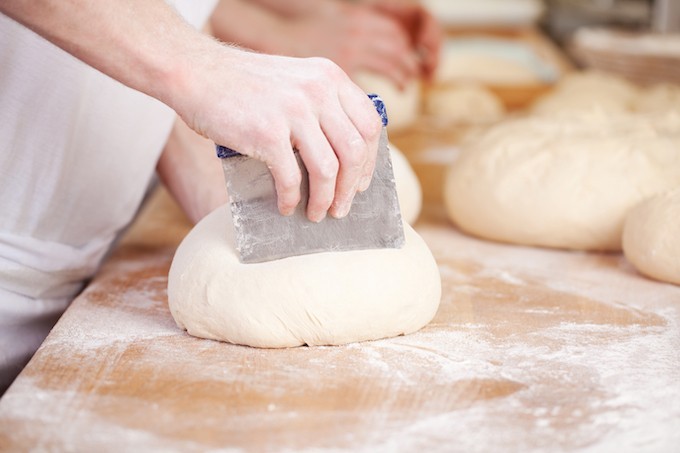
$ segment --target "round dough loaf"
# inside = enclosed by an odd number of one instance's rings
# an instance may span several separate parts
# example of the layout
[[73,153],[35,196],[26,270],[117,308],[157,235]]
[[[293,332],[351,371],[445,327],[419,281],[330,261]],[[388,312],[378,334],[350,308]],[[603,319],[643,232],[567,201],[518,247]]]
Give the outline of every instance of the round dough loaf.
[[665,112],[674,110],[680,112],[680,86],[669,84],[658,84],[643,91],[637,103],[636,110],[643,112]]
[[422,205],[422,189],[419,181],[416,175],[406,157],[397,147],[390,143],[389,145],[395,178],[397,194],[403,221],[412,225],[417,219],[420,213]]
[[444,194],[449,215],[464,231],[486,238],[505,242],[561,248],[591,250],[620,250],[624,219],[629,209],[644,198],[676,186],[680,180],[680,116],[672,114],[658,117],[623,114],[616,116],[592,113],[574,116],[522,118],[499,124],[469,144],[447,175]]
[[626,257],[641,273],[658,280],[669,282],[680,285],[680,186],[672,191],[652,197],[636,206],[629,214],[626,219],[623,237],[623,247]]
[[445,53],[434,77],[440,82],[452,82],[471,81],[495,85],[511,86],[516,85],[533,85],[541,82],[540,78],[532,68],[524,63],[507,58],[503,58],[495,55],[475,54],[447,55]]
[[636,86],[620,77],[594,71],[583,71],[569,74],[562,78],[553,91],[538,99],[532,107],[532,112],[536,114],[549,115],[567,112],[578,112],[595,109],[610,113],[628,112],[633,110],[638,100],[639,91]]
[[499,121],[505,115],[505,109],[499,98],[486,88],[477,84],[458,84],[442,88],[434,89],[428,94],[426,102],[426,111],[438,119],[444,119],[450,122],[469,124],[486,124]]
[[186,237],[177,250],[169,272],[168,297],[171,313],[178,325],[194,336],[258,347],[276,348],[306,345],[331,345],[396,336],[416,331],[432,319],[439,305],[441,289],[438,267],[427,245],[410,226],[405,225],[406,245],[401,249],[391,249],[320,253],[255,264],[241,264],[234,248],[233,230],[227,207],[223,206],[201,220]]
[[382,98],[386,107],[388,118],[388,130],[392,131],[405,128],[413,123],[420,112],[421,94],[421,90],[420,81],[415,79],[409,82],[402,91],[395,84],[385,77],[364,71],[353,76],[353,81],[367,93],[376,93]]

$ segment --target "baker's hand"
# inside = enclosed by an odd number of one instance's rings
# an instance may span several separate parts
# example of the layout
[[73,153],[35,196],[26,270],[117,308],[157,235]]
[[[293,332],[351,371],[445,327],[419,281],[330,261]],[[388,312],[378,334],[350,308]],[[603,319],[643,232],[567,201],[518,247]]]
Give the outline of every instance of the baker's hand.
[[307,217],[313,221],[321,221],[328,211],[334,217],[346,216],[356,192],[368,189],[374,168],[382,122],[371,101],[335,63],[321,58],[305,59],[257,54],[214,43],[218,47],[193,54],[192,70],[187,76],[183,96],[175,99],[173,106],[190,127],[213,141],[263,161],[268,165],[275,180],[279,211],[285,215],[292,214],[300,199],[301,174],[292,150],[297,148],[309,173],[310,195],[307,207]]
[[411,43],[415,48],[420,58],[420,62],[423,75],[429,79],[433,76],[439,62],[443,33],[436,19],[418,2],[414,0],[359,0],[362,4],[370,5],[375,9],[384,13],[398,20],[411,37]]
[[300,56],[323,56],[329,58],[350,74],[365,70],[384,75],[402,88],[411,79],[419,76],[419,58],[411,42],[410,30],[403,26],[402,18],[392,14],[386,14],[378,9],[358,4],[336,1],[321,2],[307,14],[285,21],[283,30],[277,38],[286,48],[281,49],[279,53]]

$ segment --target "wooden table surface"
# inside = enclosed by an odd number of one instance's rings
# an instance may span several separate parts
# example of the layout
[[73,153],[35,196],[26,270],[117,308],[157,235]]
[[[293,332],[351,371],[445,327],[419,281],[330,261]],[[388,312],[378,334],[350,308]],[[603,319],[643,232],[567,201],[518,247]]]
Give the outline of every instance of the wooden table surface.
[[90,451],[205,450],[292,451],[339,449],[358,451],[553,451],[579,449],[599,451],[678,451],[680,440],[680,288],[648,280],[635,273],[620,255],[573,253],[496,244],[463,236],[442,215],[440,204],[429,203],[417,226],[439,263],[443,284],[442,304],[433,322],[418,333],[396,338],[343,346],[264,350],[193,338],[176,327],[166,304],[167,274],[175,246],[189,227],[166,197],[159,193],[136,228],[86,291],[76,299],[28,366],[0,402],[0,451]]

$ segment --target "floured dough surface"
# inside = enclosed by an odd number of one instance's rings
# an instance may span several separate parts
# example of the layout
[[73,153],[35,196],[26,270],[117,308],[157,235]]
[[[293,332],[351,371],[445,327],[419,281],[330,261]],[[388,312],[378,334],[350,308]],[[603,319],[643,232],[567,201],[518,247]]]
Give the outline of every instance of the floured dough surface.
[[422,189],[417,176],[411,166],[406,157],[397,147],[390,143],[389,146],[393,168],[398,199],[403,221],[412,224],[416,221],[420,213],[422,206]]
[[463,230],[481,237],[505,242],[561,248],[593,250],[620,250],[625,216],[634,205],[647,197],[675,187],[680,179],[680,115],[647,116],[627,114],[613,115],[591,113],[586,114],[516,119],[499,124],[469,144],[447,175],[444,194],[449,215]]
[[421,95],[421,90],[420,81],[415,79],[410,81],[403,89],[399,89],[393,82],[383,76],[367,72],[362,72],[353,76],[353,81],[367,93],[374,93],[379,95],[383,100],[386,107],[388,119],[388,130],[391,131],[405,128],[413,123],[416,119],[420,111]]
[[551,115],[558,113],[573,112],[579,112],[589,110],[597,110],[614,113],[626,112],[634,110],[638,101],[639,91],[635,85],[618,76],[595,71],[583,71],[569,74],[563,77],[553,91],[538,99],[532,107],[532,112],[536,114]]
[[531,67],[518,61],[493,55],[477,54],[464,54],[462,55],[445,55],[437,71],[436,78],[440,81],[473,81],[490,84],[503,85],[533,85],[542,81]]
[[662,112],[675,111],[680,112],[680,86],[669,84],[658,84],[643,90],[637,102],[636,109],[641,112]]
[[533,46],[516,39],[471,34],[462,36],[450,36],[445,39],[442,46],[439,64],[436,71],[435,78],[436,82],[474,82],[498,86],[516,86],[541,84],[554,81],[558,74],[553,64],[545,60],[536,50]]
[[241,264],[234,247],[234,234],[227,206],[223,206],[201,220],[182,242],[176,253],[169,273],[168,290],[169,307],[177,324],[193,336],[258,347],[277,348],[304,345],[331,345],[396,336],[416,331],[432,320],[440,302],[441,286],[438,268],[426,244],[410,226],[405,225],[406,245],[401,249],[371,250],[314,254],[255,264]]
[[652,197],[636,206],[627,217],[624,228],[623,247],[626,257],[641,273],[656,279],[680,285],[680,186],[672,191]]
[[480,84],[465,83],[463,84],[454,84],[432,90],[428,95],[426,101],[426,112],[439,120],[445,120],[456,123],[465,124],[486,124],[498,121],[505,115],[505,109],[500,99],[489,90]]

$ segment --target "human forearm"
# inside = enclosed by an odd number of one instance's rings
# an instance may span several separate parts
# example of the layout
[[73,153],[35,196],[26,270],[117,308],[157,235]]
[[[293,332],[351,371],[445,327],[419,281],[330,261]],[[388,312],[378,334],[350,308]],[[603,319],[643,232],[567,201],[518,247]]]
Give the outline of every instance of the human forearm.
[[84,0],[0,0],[0,11],[23,23],[83,61],[130,87],[155,97],[175,110],[190,128],[213,141],[265,162],[270,169],[275,181],[280,211],[284,214],[292,213],[299,201],[300,171],[291,148],[299,150],[309,174],[311,190],[307,210],[309,219],[319,221],[329,212],[338,218],[347,214],[356,190],[364,190],[370,182],[380,131],[379,118],[370,100],[335,64],[323,59],[299,59],[258,54],[224,45],[192,28],[162,0],[112,0],[104,3]]
[[173,96],[185,81],[190,67],[190,56],[201,48],[211,46],[210,38],[204,36],[189,25],[170,7],[162,0],[122,0],[99,2],[84,0],[0,0],[0,11],[16,20],[86,63],[126,85],[143,92],[173,106]]
[[262,7],[266,8],[279,14],[286,17],[294,17],[304,15],[319,10],[319,8],[326,8],[333,7],[339,0],[264,0],[250,0],[251,3],[255,3]]
[[161,180],[191,221],[195,223],[216,208],[227,202],[227,194],[220,160],[216,157],[214,144],[209,140],[198,135],[185,124],[181,119],[177,118],[157,166],[157,171]]

